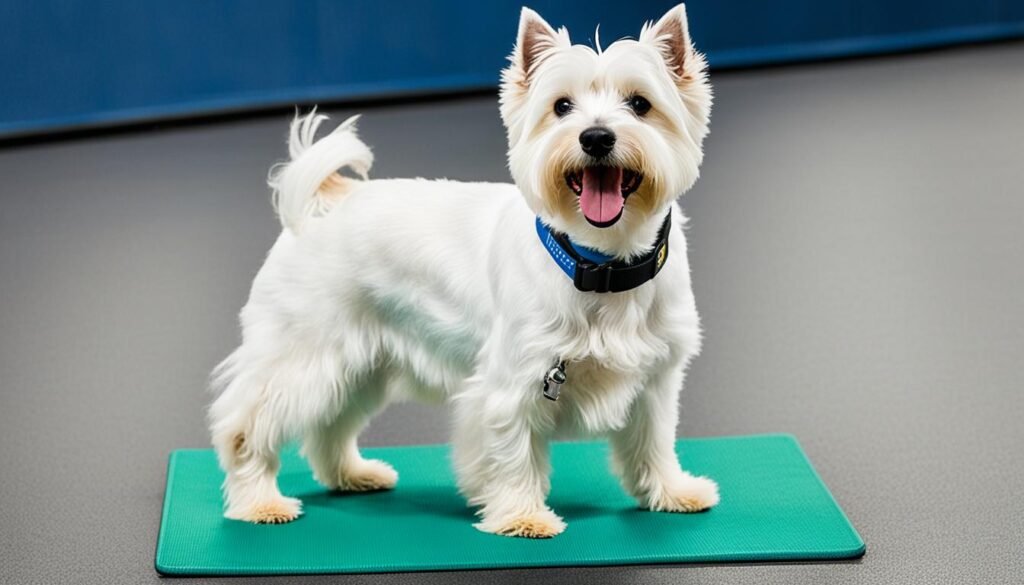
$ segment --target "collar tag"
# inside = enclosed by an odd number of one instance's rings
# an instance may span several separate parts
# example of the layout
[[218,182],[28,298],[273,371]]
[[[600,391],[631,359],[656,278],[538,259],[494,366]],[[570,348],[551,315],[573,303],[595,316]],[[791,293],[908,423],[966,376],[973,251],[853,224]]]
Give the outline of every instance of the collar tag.
[[565,362],[559,358],[555,366],[550,369],[545,377],[542,390],[543,396],[549,400],[554,401],[558,401],[561,386],[566,382],[565,366]]

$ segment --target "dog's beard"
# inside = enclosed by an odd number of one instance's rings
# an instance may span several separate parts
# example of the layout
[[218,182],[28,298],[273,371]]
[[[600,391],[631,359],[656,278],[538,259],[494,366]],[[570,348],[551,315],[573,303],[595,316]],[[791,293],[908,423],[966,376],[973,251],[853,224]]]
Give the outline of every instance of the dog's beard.
[[542,166],[544,181],[536,186],[534,193],[550,216],[558,216],[565,225],[580,223],[599,228],[607,228],[618,225],[626,218],[633,222],[644,218],[654,211],[663,198],[658,194],[663,182],[649,157],[645,154],[641,140],[628,130],[620,130],[619,143],[609,156],[599,159],[583,154],[580,148],[575,128],[544,141],[552,148],[537,150],[540,154],[529,159]]
[[579,142],[580,125],[546,128],[531,139],[515,145],[510,154],[510,168],[530,205],[538,215],[574,237],[581,236],[593,245],[615,246],[599,238],[631,238],[641,230],[649,230],[652,218],[661,218],[667,205],[690,186],[695,175],[687,149],[679,146],[686,143],[685,136],[677,136],[660,125],[619,119],[615,127],[617,139],[614,149],[605,157],[597,158],[584,153]]

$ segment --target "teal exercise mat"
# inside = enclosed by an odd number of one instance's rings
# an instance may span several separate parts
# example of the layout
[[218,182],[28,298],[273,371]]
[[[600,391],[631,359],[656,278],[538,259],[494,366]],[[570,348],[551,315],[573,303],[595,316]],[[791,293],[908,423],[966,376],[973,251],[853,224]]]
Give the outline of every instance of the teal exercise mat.
[[305,515],[285,525],[255,525],[222,518],[220,486],[223,477],[212,450],[180,450],[172,452],[156,556],[156,570],[165,575],[248,575],[382,572],[703,562],[821,560],[860,557],[866,547],[793,437],[784,434],[679,440],[677,450],[686,469],[718,480],[722,501],[714,510],[695,514],[658,513],[640,510],[609,471],[606,443],[555,443],[552,447],[552,487],[549,503],[569,523],[566,532],[550,540],[532,540],[484,534],[473,527],[475,517],[454,486],[447,446],[417,446],[364,449],[364,455],[389,461],[401,475],[394,491],[358,494],[329,493],[314,481],[305,461],[292,449],[283,454],[279,483],[283,494],[302,498]]

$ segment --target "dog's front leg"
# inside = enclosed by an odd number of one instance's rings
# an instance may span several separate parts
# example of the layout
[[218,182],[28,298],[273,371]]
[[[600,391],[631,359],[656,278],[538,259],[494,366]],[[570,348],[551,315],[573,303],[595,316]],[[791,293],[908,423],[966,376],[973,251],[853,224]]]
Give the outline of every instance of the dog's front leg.
[[692,476],[682,469],[675,452],[676,429],[678,418],[678,400],[684,376],[684,362],[669,367],[652,377],[632,406],[629,419],[625,427],[611,435],[612,463],[626,490],[637,499],[641,506],[657,511],[682,512],[695,512],[707,509],[719,502],[718,485],[709,478]]
[[544,503],[550,487],[549,478],[550,469],[547,440],[537,428],[544,423],[538,420],[537,397],[498,389],[486,383],[477,382],[472,389],[456,402],[456,431],[454,437],[454,460],[461,490],[473,506],[480,506],[478,513],[482,520],[474,526],[483,531],[496,534],[533,538],[550,538],[564,531],[566,523]]

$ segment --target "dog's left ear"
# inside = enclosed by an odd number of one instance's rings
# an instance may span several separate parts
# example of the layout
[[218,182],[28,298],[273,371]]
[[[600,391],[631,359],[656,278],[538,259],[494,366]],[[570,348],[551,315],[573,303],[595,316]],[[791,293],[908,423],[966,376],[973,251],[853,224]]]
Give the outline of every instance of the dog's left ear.
[[669,69],[677,83],[689,81],[702,74],[705,64],[703,57],[695,49],[690,39],[685,4],[679,4],[670,10],[655,24],[648,23],[643,27],[638,41],[655,46],[663,56]]

